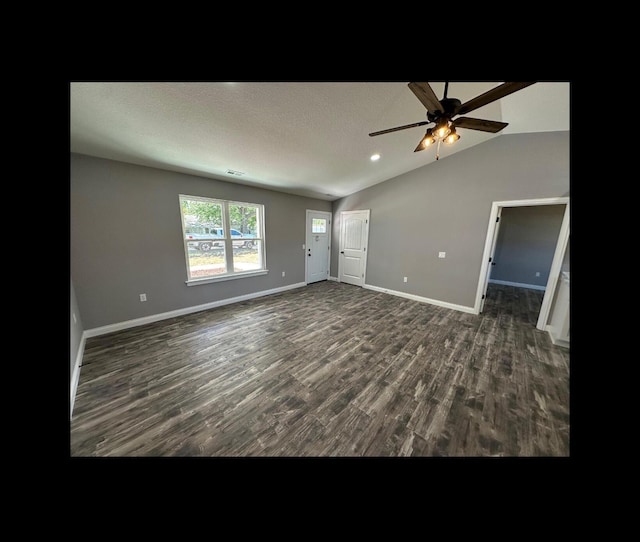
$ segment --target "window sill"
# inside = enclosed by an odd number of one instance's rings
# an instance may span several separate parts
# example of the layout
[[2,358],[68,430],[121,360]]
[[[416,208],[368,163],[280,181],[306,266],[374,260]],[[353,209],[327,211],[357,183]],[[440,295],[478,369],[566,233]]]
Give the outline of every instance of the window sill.
[[208,277],[200,279],[193,279],[185,281],[186,286],[195,286],[199,285],[238,279],[259,276],[268,274],[268,270],[264,269],[266,270],[253,271],[241,273],[236,273],[228,275],[219,276],[215,277]]

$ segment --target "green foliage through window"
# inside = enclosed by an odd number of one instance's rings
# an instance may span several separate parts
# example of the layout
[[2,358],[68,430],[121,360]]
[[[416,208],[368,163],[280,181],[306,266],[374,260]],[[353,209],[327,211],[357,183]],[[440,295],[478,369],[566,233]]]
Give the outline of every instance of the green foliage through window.
[[259,204],[243,203],[192,196],[181,195],[179,199],[181,212],[188,277],[188,281],[223,275],[233,275],[265,270],[264,233],[264,206]]

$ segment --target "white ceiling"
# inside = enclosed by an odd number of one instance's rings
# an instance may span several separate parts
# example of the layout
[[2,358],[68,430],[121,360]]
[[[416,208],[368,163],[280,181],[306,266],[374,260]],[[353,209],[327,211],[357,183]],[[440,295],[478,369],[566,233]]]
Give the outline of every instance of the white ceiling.
[[[435,161],[435,148],[413,153],[427,127],[418,127],[374,137],[367,136],[371,132],[426,120],[426,109],[403,82],[88,82],[71,82],[70,87],[70,150],[74,152],[267,188],[329,200],[334,200]],[[461,139],[452,146],[441,146],[440,159],[503,134],[570,130],[569,82],[540,82],[474,111],[466,116],[509,122],[508,126],[498,135],[460,128]],[[465,102],[502,82],[450,82],[448,96]],[[444,83],[431,82],[438,99],[443,97]],[[227,174],[227,169],[243,172],[242,178]],[[382,155],[380,160],[372,162],[369,157],[376,152]]]

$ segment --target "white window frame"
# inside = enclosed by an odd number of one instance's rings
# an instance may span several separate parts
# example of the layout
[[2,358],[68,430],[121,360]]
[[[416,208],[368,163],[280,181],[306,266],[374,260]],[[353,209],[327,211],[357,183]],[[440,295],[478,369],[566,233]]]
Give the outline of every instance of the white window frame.
[[[179,204],[181,220],[182,235],[185,258],[187,278],[185,285],[191,286],[236,279],[265,275],[269,272],[266,266],[265,205],[256,203],[243,202],[182,194],[179,194]],[[183,199],[221,205],[222,211],[222,227],[225,237],[211,237],[214,241],[224,242],[224,252],[227,271],[223,274],[198,278],[191,278],[188,243],[194,241],[187,239],[185,218],[183,214],[182,205]],[[261,236],[256,238],[261,264],[261,269],[248,271],[234,271],[233,238],[230,231],[237,228],[230,228],[229,205],[258,207],[257,228]]]

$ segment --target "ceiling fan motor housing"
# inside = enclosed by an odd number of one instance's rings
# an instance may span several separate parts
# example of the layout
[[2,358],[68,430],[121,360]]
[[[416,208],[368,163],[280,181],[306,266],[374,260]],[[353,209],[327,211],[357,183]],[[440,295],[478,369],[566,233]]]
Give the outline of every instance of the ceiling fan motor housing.
[[427,113],[427,117],[430,122],[436,122],[441,118],[446,118],[451,119],[457,112],[461,106],[461,100],[454,98],[445,98],[439,101],[445,112],[435,111],[434,112],[428,111]]

